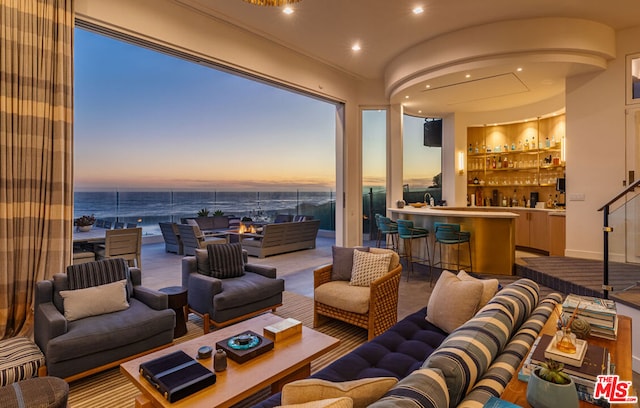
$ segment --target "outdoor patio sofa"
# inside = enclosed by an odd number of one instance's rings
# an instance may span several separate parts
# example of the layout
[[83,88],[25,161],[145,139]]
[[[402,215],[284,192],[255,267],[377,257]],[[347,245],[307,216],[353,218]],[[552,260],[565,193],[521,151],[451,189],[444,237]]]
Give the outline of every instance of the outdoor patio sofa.
[[57,273],[49,280],[36,282],[34,321],[34,340],[45,356],[48,375],[63,378],[69,381],[115,366],[128,358],[172,344],[176,317],[174,311],[168,308],[167,294],[141,287],[141,271],[137,268],[130,268],[124,259],[115,258],[69,266],[66,273]]
[[[461,407],[481,407],[493,396],[500,396],[543,327],[562,298],[559,293],[552,293],[540,301],[538,284],[528,279],[521,279],[501,289],[474,315],[449,333],[427,320],[428,309],[443,308],[443,316],[454,315],[459,305],[443,293],[443,304],[432,304],[404,318],[382,334],[358,347],[306,379],[293,382],[284,386],[282,393],[276,394],[253,407],[260,408],[307,403],[319,394],[326,398],[352,397],[355,406],[368,406],[372,408],[395,406],[415,406],[444,408]],[[459,296],[469,299],[469,292],[465,290]]]
[[242,245],[249,255],[261,258],[268,256],[306,249],[312,249],[316,247],[316,239],[320,225],[320,220],[312,220],[314,219],[295,222],[284,222],[268,224],[264,224],[261,236],[254,236],[241,239]]

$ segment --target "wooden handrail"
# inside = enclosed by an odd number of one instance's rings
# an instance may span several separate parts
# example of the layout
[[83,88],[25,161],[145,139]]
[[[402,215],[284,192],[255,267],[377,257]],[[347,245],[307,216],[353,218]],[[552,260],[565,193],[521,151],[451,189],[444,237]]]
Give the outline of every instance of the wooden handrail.
[[639,179],[627,187],[608,202],[600,208],[599,207],[598,211],[602,211],[607,207],[608,207],[615,202],[633,190],[640,185],[640,179]]

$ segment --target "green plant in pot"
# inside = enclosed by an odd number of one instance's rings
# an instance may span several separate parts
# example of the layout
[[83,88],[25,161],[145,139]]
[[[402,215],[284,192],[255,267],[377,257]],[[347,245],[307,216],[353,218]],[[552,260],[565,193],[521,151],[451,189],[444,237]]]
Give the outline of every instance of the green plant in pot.
[[210,213],[209,209],[203,208],[199,210],[197,214],[198,217],[208,217]]
[[221,210],[217,210],[212,214],[215,216],[224,216],[224,212]]
[[543,363],[541,363],[539,368],[535,369],[530,375],[526,395],[527,400],[533,408],[554,408],[558,407],[569,408],[579,407],[577,391],[574,383],[569,375],[564,372],[564,364],[550,359]]

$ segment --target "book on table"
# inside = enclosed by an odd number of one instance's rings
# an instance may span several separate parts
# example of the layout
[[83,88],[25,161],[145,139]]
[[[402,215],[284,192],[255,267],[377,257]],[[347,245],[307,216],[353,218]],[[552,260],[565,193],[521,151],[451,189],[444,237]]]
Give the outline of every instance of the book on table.
[[617,314],[617,310],[615,301],[607,299],[585,296],[581,296],[573,294],[569,294],[565,299],[562,306],[563,312],[572,313],[578,307],[578,315],[582,317],[591,317],[595,319],[612,322]]
[[[579,399],[598,406],[606,408],[610,407],[610,403],[603,398],[597,400],[593,398],[596,381],[577,376],[567,372],[570,376],[575,384]],[[542,337],[538,337],[534,342],[528,354],[525,359],[521,368],[518,373],[518,379],[527,383],[533,371],[540,367],[538,362],[534,363],[532,359],[534,354],[539,346]],[[605,374],[615,374],[615,368],[613,364],[611,364],[610,355],[607,350],[606,370]],[[544,348],[544,341],[543,343],[543,350]],[[567,366],[565,363],[565,369]]]
[[[564,362],[564,370],[567,374],[594,382],[597,380],[597,376],[607,374],[608,349],[594,344],[589,344],[586,350],[582,365],[578,367]],[[552,340],[554,336],[543,334],[540,338],[538,344],[532,352],[531,359],[531,363],[538,365],[546,360],[545,355],[545,351]]]

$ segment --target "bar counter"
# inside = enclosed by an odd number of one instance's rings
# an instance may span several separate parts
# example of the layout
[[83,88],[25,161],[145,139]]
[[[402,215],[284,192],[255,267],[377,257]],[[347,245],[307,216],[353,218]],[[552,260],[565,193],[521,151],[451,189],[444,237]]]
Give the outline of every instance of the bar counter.
[[[515,221],[519,214],[506,211],[480,211],[456,209],[452,207],[429,207],[417,208],[406,206],[402,208],[388,208],[387,210],[392,219],[405,219],[414,221],[414,225],[429,229],[429,247],[433,257],[435,237],[433,224],[437,222],[456,223],[461,225],[461,230],[471,232],[471,239],[473,272],[488,274],[509,275],[513,274],[515,259]],[[450,262],[456,262],[455,245],[443,246],[443,256]],[[467,244],[461,244],[461,264],[468,263]]]

